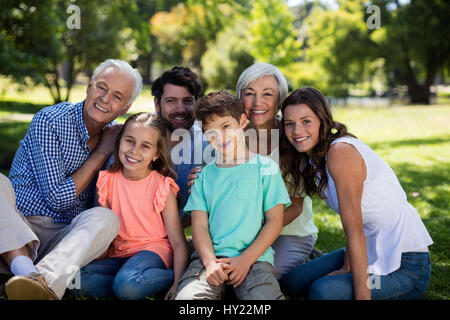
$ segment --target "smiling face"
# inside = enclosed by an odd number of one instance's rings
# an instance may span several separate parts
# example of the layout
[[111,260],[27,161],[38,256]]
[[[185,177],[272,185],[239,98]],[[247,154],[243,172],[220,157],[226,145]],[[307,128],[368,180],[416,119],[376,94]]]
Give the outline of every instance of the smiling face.
[[151,167],[151,163],[159,158],[157,145],[159,136],[158,131],[153,128],[139,123],[135,122],[128,125],[125,129],[121,137],[120,142],[118,156],[119,154],[119,159],[123,166],[122,173],[127,180],[139,180],[144,178],[152,171]]
[[222,157],[225,161],[235,160],[240,156],[243,150],[245,150],[245,145],[243,137],[243,130],[247,124],[247,118],[245,114],[242,114],[238,122],[234,117],[229,115],[223,116],[218,116],[214,115],[206,122],[204,122],[203,128],[207,139],[210,144]]
[[283,116],[285,134],[289,141],[298,152],[304,152],[311,158],[313,148],[316,146],[319,141],[319,133],[321,121],[308,105],[304,104],[297,104],[295,105],[289,105],[284,109]]
[[274,76],[264,76],[252,82],[242,90],[242,100],[244,104],[244,109],[249,120],[257,127],[270,127],[274,125],[274,123],[277,111],[277,107],[279,100],[279,91],[278,82]]
[[88,128],[93,125],[101,128],[108,123],[115,119],[120,115],[124,115],[131,106],[130,101],[134,88],[135,82],[131,75],[126,72],[113,67],[109,67],[98,74],[97,78],[89,83],[87,90],[87,94],[83,110],[83,117]]
[[190,129],[194,122],[194,116],[193,114],[194,110],[195,98],[186,87],[174,85],[169,83],[164,86],[165,87],[159,103],[155,97],[155,107],[158,113],[164,121],[165,125],[170,132],[180,128],[188,130]]

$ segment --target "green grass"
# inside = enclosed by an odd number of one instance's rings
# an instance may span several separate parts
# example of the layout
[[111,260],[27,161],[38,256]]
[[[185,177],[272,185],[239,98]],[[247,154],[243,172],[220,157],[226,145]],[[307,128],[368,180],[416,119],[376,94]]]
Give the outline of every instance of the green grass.
[[[345,123],[351,132],[374,149],[394,170],[407,194],[409,202],[416,208],[433,239],[434,243],[430,248],[432,263],[432,275],[430,284],[424,299],[450,299],[450,217],[449,213],[450,171],[450,103],[432,106],[400,106],[376,109],[346,108],[335,108],[333,112],[336,120]],[[29,125],[29,121],[8,121],[12,114],[20,113],[30,114],[51,103],[48,99],[33,103],[29,95],[19,95],[13,100],[13,95],[3,95],[6,100],[0,101],[0,171],[7,174],[14,154]],[[326,207],[323,201],[313,198],[314,220],[319,230],[319,237],[316,245],[318,249],[328,252],[346,245],[339,216]],[[152,100],[147,96],[144,100],[148,102]],[[119,121],[124,122],[125,116]]]

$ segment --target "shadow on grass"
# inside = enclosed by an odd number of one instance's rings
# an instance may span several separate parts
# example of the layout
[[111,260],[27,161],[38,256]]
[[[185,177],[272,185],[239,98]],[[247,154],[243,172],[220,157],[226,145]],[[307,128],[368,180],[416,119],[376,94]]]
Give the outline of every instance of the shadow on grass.
[[21,141],[24,137],[29,127],[30,122],[24,121],[13,121],[9,122],[0,122],[0,170],[5,171],[9,170],[11,166],[12,161]]
[[450,203],[449,191],[450,181],[450,164],[437,162],[433,167],[422,167],[405,163],[393,167],[399,179],[407,194],[419,191],[419,196],[414,198],[408,197],[408,201],[417,209],[434,243],[429,248],[431,256],[432,268],[432,274],[429,286],[424,298],[427,299],[450,299],[450,237],[449,233],[450,227],[450,217],[449,213]]
[[392,141],[379,142],[371,143],[369,144],[371,148],[377,151],[384,149],[394,149],[400,147],[416,147],[422,145],[434,145],[448,143],[450,139],[450,136],[446,137],[438,138],[411,139],[408,139]]
[[4,111],[13,113],[17,113],[34,114],[36,113],[48,105],[42,104],[36,104],[23,102],[11,101],[0,101],[0,111]]

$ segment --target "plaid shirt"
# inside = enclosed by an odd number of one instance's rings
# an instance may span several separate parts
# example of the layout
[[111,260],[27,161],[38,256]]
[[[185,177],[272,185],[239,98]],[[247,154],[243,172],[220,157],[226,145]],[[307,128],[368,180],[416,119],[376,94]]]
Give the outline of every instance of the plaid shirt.
[[64,102],[43,109],[34,116],[29,128],[14,158],[9,176],[15,192],[17,208],[25,216],[40,215],[52,217],[52,221],[56,223],[70,223],[76,215],[94,206],[94,200],[96,175],[87,188],[77,197],[75,190],[75,184],[71,175],[81,167],[91,154],[87,144],[89,134],[82,117],[83,102],[77,103]]

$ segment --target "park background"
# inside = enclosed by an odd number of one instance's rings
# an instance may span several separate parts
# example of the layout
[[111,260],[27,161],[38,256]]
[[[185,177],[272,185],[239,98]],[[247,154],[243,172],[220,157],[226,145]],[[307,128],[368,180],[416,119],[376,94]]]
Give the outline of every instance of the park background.
[[[254,62],[267,62],[278,66],[287,78],[290,90],[306,85],[317,87],[327,96],[336,119],[348,125],[350,131],[374,149],[395,171],[411,203],[418,211],[434,241],[430,248],[432,264],[432,278],[424,299],[450,299],[450,219],[449,215],[450,175],[450,36],[450,3],[443,0],[382,0],[378,1],[344,0],[311,1],[303,0],[188,0],[184,1],[172,0],[57,0],[21,1],[1,0],[0,12],[0,172],[8,174],[15,153],[28,128],[33,115],[44,107],[62,101],[78,102],[84,100],[86,87],[94,68],[107,57],[124,59],[140,70],[144,81],[144,90],[129,112],[154,111],[150,85],[165,70],[175,65],[186,65],[199,74],[206,93],[221,89],[233,92],[240,73]],[[339,217],[317,199],[313,199],[314,220],[319,229],[318,249],[328,252],[346,245]]]

